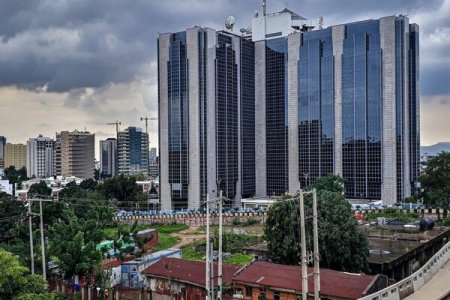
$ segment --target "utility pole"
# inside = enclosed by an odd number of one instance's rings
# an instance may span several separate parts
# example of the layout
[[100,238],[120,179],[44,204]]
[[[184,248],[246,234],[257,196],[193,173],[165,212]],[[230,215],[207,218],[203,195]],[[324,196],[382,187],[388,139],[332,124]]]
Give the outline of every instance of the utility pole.
[[39,201],[40,209],[40,222],[41,240],[42,258],[42,271],[43,279],[46,280],[46,268],[45,249],[44,233],[43,222],[43,221],[42,200]]
[[116,120],[116,122],[110,122],[105,124],[108,125],[115,125],[116,131],[116,136],[118,133],[119,129],[119,125],[121,125],[121,122]]
[[223,201],[223,197],[222,199],[223,194],[222,190],[220,190],[219,199],[219,242],[218,263],[218,295],[217,299],[220,300],[222,299],[222,251],[223,231],[223,217],[222,213]]
[[157,120],[157,118],[155,117],[151,117],[145,116],[147,117],[141,117],[140,120],[143,121],[145,120],[146,132],[148,135],[148,121],[151,120]]
[[320,259],[318,239],[318,222],[317,199],[317,195],[315,187],[313,190],[313,228],[314,260],[314,295],[315,299],[320,299],[320,265],[319,267]]
[[299,203],[300,209],[300,221],[301,249],[301,259],[302,281],[302,299],[308,299],[308,277],[307,266],[306,243],[306,234],[305,225],[304,202],[304,195],[302,190],[300,190],[300,205]]
[[206,197],[206,257],[205,255],[206,264],[205,262],[206,268],[206,276],[205,280],[206,296],[206,300],[212,300],[210,297],[210,278],[211,280],[209,267],[210,261],[210,233],[210,229],[209,225],[210,221],[209,210],[209,194],[207,194]]
[[31,270],[33,276],[35,274],[34,261],[33,239],[32,223],[32,219],[31,206],[32,202],[30,199],[28,202],[28,206],[29,224],[29,228],[30,246],[30,252],[31,266]]

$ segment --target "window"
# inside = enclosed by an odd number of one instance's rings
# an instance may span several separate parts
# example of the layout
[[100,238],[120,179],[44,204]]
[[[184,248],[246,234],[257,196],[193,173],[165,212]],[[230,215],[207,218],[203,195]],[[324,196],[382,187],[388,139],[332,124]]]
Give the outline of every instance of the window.
[[252,287],[248,286],[245,287],[246,291],[245,296],[252,296]]
[[280,296],[280,292],[274,292],[273,299],[276,300],[280,300],[281,299]]

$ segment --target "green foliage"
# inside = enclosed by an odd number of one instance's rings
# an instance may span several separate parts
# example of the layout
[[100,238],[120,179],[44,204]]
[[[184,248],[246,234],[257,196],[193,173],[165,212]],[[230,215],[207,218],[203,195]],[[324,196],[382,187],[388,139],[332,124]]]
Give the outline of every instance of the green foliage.
[[[182,258],[188,260],[204,260],[205,254],[206,253],[200,253],[195,251],[195,246],[191,245],[190,245],[183,248],[182,249]],[[202,240],[203,245],[205,241],[206,240]]]
[[251,226],[259,223],[257,220],[250,217],[247,219],[246,225],[249,226]]
[[407,212],[407,213],[403,212],[399,209],[391,208],[386,208],[378,213],[372,212],[367,215],[367,220],[370,221],[376,221],[377,217],[384,217],[389,220],[399,220],[406,223],[415,221],[419,219],[419,215],[414,213],[411,213]]
[[42,296],[48,296],[45,299],[52,299],[50,295],[47,292],[47,284],[40,275],[30,275],[27,268],[20,265],[18,257],[0,248],[0,299],[43,299]]
[[97,185],[97,181],[91,178],[83,180],[80,184],[80,188],[87,190],[95,190],[95,189]]
[[48,187],[45,181],[41,181],[38,183],[32,184],[29,189],[28,192],[29,195],[36,197],[41,197],[50,196],[52,191],[52,189]]
[[444,220],[443,221],[443,225],[446,226],[450,226],[450,216],[448,217]]
[[[322,190],[318,190],[318,211],[319,243],[321,262],[321,267],[350,272],[358,272],[367,269],[368,245],[367,238],[359,228],[356,221],[351,213],[351,206],[337,188],[332,188],[333,192]],[[264,229],[265,237],[268,245],[269,255],[275,262],[286,264],[298,264],[300,260],[299,255],[300,251],[299,238],[299,208],[297,199],[277,202],[269,208],[267,219]],[[307,249],[313,249],[312,236],[312,224],[308,223],[306,237]],[[312,197],[307,196],[305,200],[305,215],[312,215]]]
[[[14,199],[13,197],[5,193],[0,193],[0,218],[19,216],[24,213],[26,209],[23,203]],[[17,230],[17,224],[14,222],[4,222],[0,224],[0,242],[5,241],[11,238],[16,234]]]
[[450,192],[450,152],[442,152],[428,160],[425,170],[419,179],[421,183],[422,191],[420,196],[424,198],[424,203],[429,206],[443,208],[447,208],[449,204]]
[[418,200],[414,197],[407,197],[403,199],[403,202],[406,203],[416,203],[417,201]]
[[312,189],[315,188],[318,190],[333,192],[341,194],[344,193],[344,180],[342,177],[334,175],[328,175],[330,176],[321,177],[313,184],[308,187],[308,189]]

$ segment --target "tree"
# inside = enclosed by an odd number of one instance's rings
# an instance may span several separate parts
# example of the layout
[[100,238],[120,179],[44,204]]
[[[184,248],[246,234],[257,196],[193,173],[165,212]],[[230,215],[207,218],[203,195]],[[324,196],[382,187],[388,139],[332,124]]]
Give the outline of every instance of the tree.
[[13,187],[13,196],[15,196],[15,184],[21,185],[22,180],[26,180],[27,178],[27,174],[26,169],[27,168],[23,167],[19,170],[15,170],[17,169],[13,166],[10,166],[4,170],[5,176]]
[[442,152],[437,155],[429,159],[425,169],[419,180],[421,183],[422,191],[420,195],[423,199],[425,204],[429,206],[443,208],[449,207],[450,197],[450,152]]
[[95,189],[97,185],[97,181],[91,178],[83,180],[80,184],[80,188],[87,190],[95,190]]
[[29,274],[27,268],[20,265],[18,257],[0,248],[0,299],[12,299],[16,300],[31,299],[54,299],[54,295],[47,293],[47,283],[41,276]]
[[35,183],[30,186],[28,193],[29,194],[32,196],[42,197],[49,196],[51,195],[52,189],[48,187],[44,180],[39,182],[40,183]]
[[[343,271],[358,272],[367,269],[368,245],[367,239],[362,231],[358,229],[358,225],[351,212],[351,206],[339,191],[340,181],[329,179],[320,180],[318,186],[326,186],[334,191],[318,190],[318,217],[320,262],[322,267]],[[296,264],[300,261],[299,226],[299,205],[297,199],[287,199],[276,203],[269,208],[264,230],[265,238],[268,244],[269,256],[273,261],[284,264]],[[307,223],[307,249],[313,249],[312,230],[312,224]],[[312,197],[308,195],[305,199],[305,214],[312,215]],[[332,183],[330,186],[324,183]]]
[[108,199],[115,199],[122,203],[122,206],[126,206],[131,207],[137,199],[142,194],[142,190],[136,183],[136,179],[133,175],[128,177],[121,174],[105,181],[102,186],[102,190],[105,198]]

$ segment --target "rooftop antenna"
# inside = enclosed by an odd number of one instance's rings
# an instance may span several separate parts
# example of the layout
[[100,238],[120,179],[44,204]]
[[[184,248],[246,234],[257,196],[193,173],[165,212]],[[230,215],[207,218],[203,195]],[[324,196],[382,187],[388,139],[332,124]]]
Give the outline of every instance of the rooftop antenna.
[[266,10],[267,4],[267,0],[263,0],[262,7],[263,5],[263,16],[266,16]]
[[323,29],[324,20],[323,16],[320,16],[319,19],[319,28],[320,30]]

